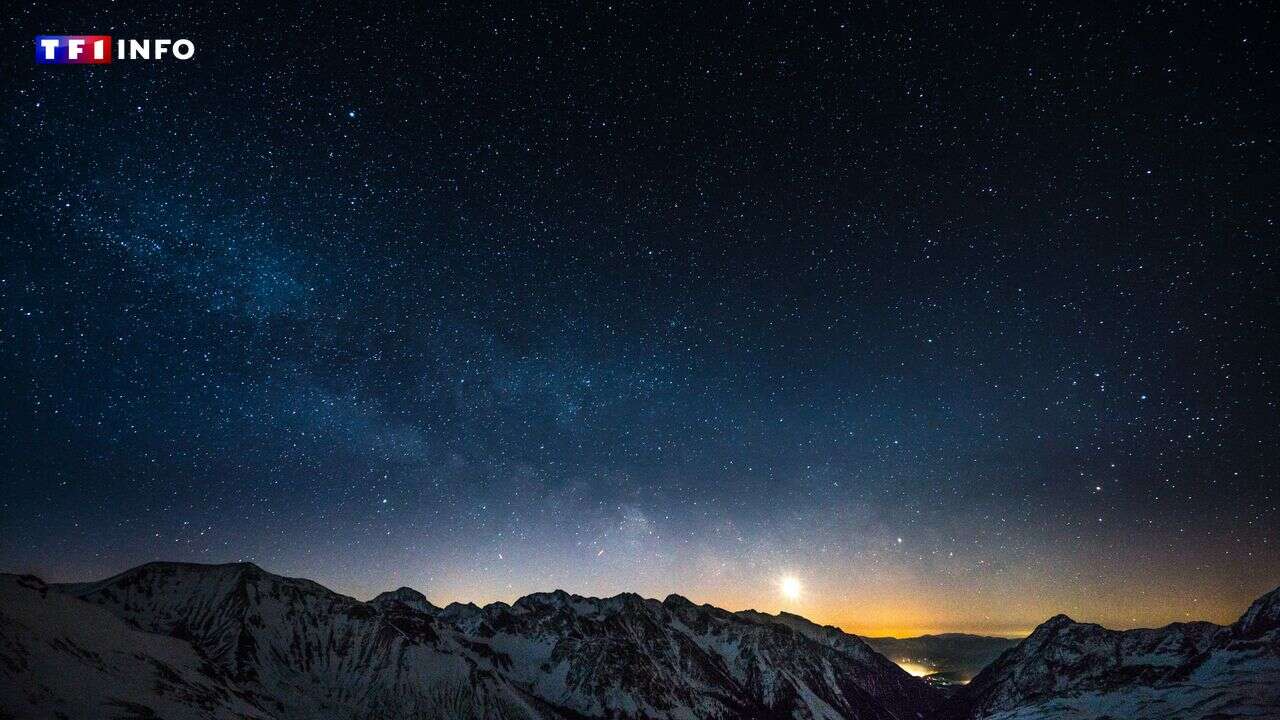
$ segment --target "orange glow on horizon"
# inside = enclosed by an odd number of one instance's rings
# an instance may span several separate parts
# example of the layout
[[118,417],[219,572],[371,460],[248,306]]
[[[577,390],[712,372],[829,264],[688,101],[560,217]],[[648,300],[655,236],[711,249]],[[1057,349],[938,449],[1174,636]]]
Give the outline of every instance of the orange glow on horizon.
[[[1240,583],[1235,593],[1210,596],[1186,591],[1173,582],[1120,590],[1063,585],[1042,577],[993,588],[977,577],[940,585],[898,570],[880,568],[857,575],[836,576],[802,563],[780,563],[776,566],[720,575],[713,573],[701,574],[641,575],[605,580],[585,573],[529,569],[517,574],[480,579],[472,575],[448,573],[419,579],[407,577],[350,592],[359,597],[371,597],[389,586],[404,584],[422,590],[432,602],[442,606],[454,601],[484,604],[494,601],[511,602],[529,592],[559,589],[584,596],[609,597],[625,591],[660,600],[674,592],[697,604],[708,604],[731,611],[753,610],[770,614],[785,612],[859,636],[908,638],[929,634],[958,633],[1011,638],[1024,638],[1050,617],[1063,612],[1078,621],[1095,623],[1114,629],[1163,626],[1176,621],[1204,620],[1220,624],[1235,622],[1254,598],[1269,589],[1265,582]],[[292,574],[303,577],[322,575],[307,569]]]

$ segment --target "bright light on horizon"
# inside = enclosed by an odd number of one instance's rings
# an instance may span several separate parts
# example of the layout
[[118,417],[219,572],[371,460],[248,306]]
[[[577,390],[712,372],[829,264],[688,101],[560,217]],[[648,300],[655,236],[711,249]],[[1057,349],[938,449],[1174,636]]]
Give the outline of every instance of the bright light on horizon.
[[794,601],[799,600],[802,592],[802,585],[800,581],[797,577],[788,575],[783,577],[780,582],[780,589],[782,594],[786,599]]

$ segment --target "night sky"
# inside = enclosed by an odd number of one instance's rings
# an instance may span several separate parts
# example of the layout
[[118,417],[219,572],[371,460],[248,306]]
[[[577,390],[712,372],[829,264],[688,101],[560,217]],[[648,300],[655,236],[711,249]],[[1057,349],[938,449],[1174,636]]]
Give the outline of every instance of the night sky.
[[[676,593],[733,609],[789,610],[860,633],[1024,632],[1056,611],[1121,628],[1195,618],[1228,621],[1280,580],[1280,395],[1277,221],[1277,15],[1266,3],[1089,11],[1025,3],[981,11],[690,3],[657,11],[644,4],[534,10],[464,2],[272,10],[261,4],[26,4],[5,9],[0,103],[0,568],[61,580],[100,578],[149,560],[249,561],[363,598],[405,584],[437,602],[509,600],[532,591]],[[36,67],[31,39],[50,32],[193,39],[194,60]],[[779,591],[784,576],[800,582],[798,598]]]

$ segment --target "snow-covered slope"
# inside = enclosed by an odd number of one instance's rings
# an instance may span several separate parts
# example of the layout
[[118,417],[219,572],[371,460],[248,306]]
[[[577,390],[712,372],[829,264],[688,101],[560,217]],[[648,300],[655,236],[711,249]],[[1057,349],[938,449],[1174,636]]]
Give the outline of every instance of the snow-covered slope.
[[403,587],[363,603],[309,581],[275,576],[251,564],[209,565],[153,563],[96,583],[49,586],[32,577],[0,576],[0,718],[205,718],[367,720],[469,720],[697,719],[888,720],[968,718],[1280,718],[1280,590],[1263,597],[1229,628],[1201,622],[1118,632],[1056,616],[1002,656],[951,699],[907,674],[855,636],[795,616],[729,612],[672,595],[661,602],[629,594],[600,599],[555,592],[529,595],[511,604],[433,606],[420,593]]
[[1061,614],[1040,625],[1028,638],[993,662],[958,696],[972,717],[999,719],[1029,718],[1158,718],[1162,720],[1204,718],[1280,718],[1280,588],[1257,600],[1235,625],[1224,627],[1205,622],[1173,624],[1162,628],[1118,631],[1076,622]]
[[[211,683],[245,708],[242,717],[301,718],[673,718],[903,719],[934,717],[940,708],[939,695],[854,639],[845,644],[822,641],[777,622],[763,622],[672,596],[662,602],[628,594],[602,600],[556,592],[530,595],[512,604],[433,606],[418,592],[402,588],[364,603],[332,592],[313,582],[275,576],[249,564],[208,565],[153,563],[100,582],[59,586],[43,594],[64,606],[105,617],[131,634],[105,644],[128,656],[144,641],[167,643],[188,653],[191,668],[206,669]],[[143,687],[126,689],[131,702],[164,716]],[[78,622],[51,622],[39,632],[77,633]],[[16,684],[29,688],[40,683],[14,663]],[[24,707],[6,697],[3,709]],[[111,716],[106,712],[75,714],[84,717]]]
[[741,616],[764,622],[772,622],[785,625],[819,642],[836,648],[869,664],[883,664],[887,660],[896,665],[900,660],[933,669],[933,678],[940,684],[966,682],[1002,653],[1017,644],[1018,640],[955,633],[902,639],[888,637],[866,638],[850,634],[832,626],[821,626],[803,617],[785,612],[775,615],[749,610],[736,613]]
[[908,675],[895,663],[874,649],[862,638],[845,632],[836,627],[819,625],[801,616],[785,612],[775,615],[749,610],[735,613],[739,616],[760,622],[780,624],[817,642],[832,648],[843,654],[876,671],[873,676],[881,684],[869,686],[868,690],[874,694],[896,696],[910,693],[918,681],[912,679],[907,682],[902,681]]
[[588,598],[557,592],[529,595],[509,607],[499,604],[484,607],[484,624],[475,628],[474,636],[511,661],[507,674],[542,697],[589,716],[622,716],[691,718],[783,717],[790,718],[927,718],[938,706],[939,698],[932,690],[881,657],[846,653],[779,624],[755,621],[708,605],[698,606],[674,594],[661,602],[627,594],[605,599]]
[[876,652],[860,637],[846,633],[836,627],[819,625],[801,616],[785,612],[773,615],[753,610],[736,612],[738,616],[756,621],[780,624],[819,642],[839,650],[866,663],[886,668],[894,664]]
[[551,718],[562,717],[491,671],[459,635],[401,601],[386,609],[337,594],[311,581],[278,577],[249,564],[210,565],[151,563],[97,583],[61,586],[65,594],[106,610],[146,631],[188,640],[200,655],[235,682],[248,700],[275,718]]
[[1280,631],[1280,587],[1257,599],[1232,627],[1234,637],[1244,640],[1252,639],[1275,638],[1277,631]]
[[142,632],[103,609],[50,590],[42,581],[29,576],[0,575],[0,717],[28,720],[50,718],[160,717],[176,720],[239,718],[268,718],[272,716],[243,699],[236,684],[205,662],[190,644],[180,639]]

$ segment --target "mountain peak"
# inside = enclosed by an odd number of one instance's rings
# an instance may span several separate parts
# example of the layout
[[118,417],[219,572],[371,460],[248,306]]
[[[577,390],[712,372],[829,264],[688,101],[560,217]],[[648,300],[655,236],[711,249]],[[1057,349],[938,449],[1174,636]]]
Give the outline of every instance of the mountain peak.
[[797,621],[803,621],[810,624],[819,625],[805,617],[785,610],[780,610],[777,615],[777,617]]
[[425,595],[415,589],[405,586],[401,586],[395,590],[383,592],[374,598],[375,601],[381,599],[408,601],[412,600],[417,601],[426,601]]
[[672,593],[667,596],[663,601],[664,605],[676,607],[695,607],[694,603],[685,597],[678,594]]
[[1019,717],[1136,717],[1156,706],[1167,707],[1167,717],[1225,717],[1268,716],[1279,701],[1270,689],[1280,666],[1271,650],[1280,625],[1280,588],[1258,599],[1230,630],[1207,622],[1173,623],[1160,628],[1113,630],[1094,623],[1077,623],[1063,613],[1046,620],[1027,638],[992,662],[959,692],[958,699],[969,717],[985,717],[1017,710]]
[[370,604],[384,609],[393,605],[402,605],[422,612],[433,613],[439,609],[429,602],[422,593],[412,588],[403,586],[395,590],[383,592],[368,602]]
[[1047,627],[1054,628],[1077,624],[1072,618],[1065,614],[1059,613],[1045,621],[1038,627],[1043,628]]
[[1234,625],[1234,629],[1237,634],[1244,637],[1257,637],[1272,630],[1280,629],[1280,586],[1254,601],[1246,611]]
[[522,607],[527,608],[541,606],[548,606],[563,607],[569,605],[572,599],[572,595],[561,589],[556,589],[549,592],[537,592],[526,595],[516,600],[514,604],[517,607]]
[[1041,642],[1045,640],[1056,636],[1081,625],[1065,614],[1059,613],[1046,620],[1037,626],[1028,637],[1027,641]]
[[163,561],[152,561],[129,569],[109,578],[92,582],[56,584],[61,591],[79,595],[85,595],[110,588],[135,587],[142,585],[175,584],[190,586],[192,581],[229,586],[276,577],[251,562],[207,563]]

